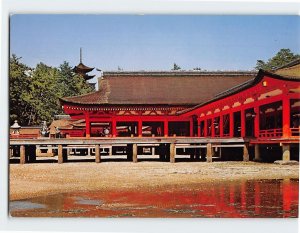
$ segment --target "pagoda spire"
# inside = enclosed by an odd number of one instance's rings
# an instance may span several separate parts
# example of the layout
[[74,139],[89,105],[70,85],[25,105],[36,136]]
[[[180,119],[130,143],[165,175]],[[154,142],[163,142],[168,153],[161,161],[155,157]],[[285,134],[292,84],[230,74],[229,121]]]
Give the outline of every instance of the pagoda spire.
[[82,61],[82,47],[80,47],[80,63],[76,66],[73,68],[74,72],[80,75],[86,80],[88,80],[94,77],[96,75],[88,75],[87,73],[91,72],[94,68],[89,67],[83,64]]

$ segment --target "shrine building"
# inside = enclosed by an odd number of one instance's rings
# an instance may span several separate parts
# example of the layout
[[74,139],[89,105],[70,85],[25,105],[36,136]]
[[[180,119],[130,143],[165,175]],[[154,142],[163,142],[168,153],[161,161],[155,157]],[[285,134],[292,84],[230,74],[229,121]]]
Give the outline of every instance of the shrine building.
[[67,97],[60,99],[64,112],[69,115],[73,124],[60,128],[61,132],[68,138],[77,137],[93,138],[102,137],[118,138],[123,137],[164,137],[227,138],[248,138],[250,145],[255,146],[255,153],[259,159],[259,145],[265,145],[271,148],[275,145],[289,152],[285,155],[290,157],[290,146],[298,148],[299,138],[299,126],[300,104],[299,96],[300,88],[300,59],[270,72],[261,70],[257,72],[210,72],[194,71],[148,72],[104,72],[98,83],[98,91],[84,95],[72,97]]

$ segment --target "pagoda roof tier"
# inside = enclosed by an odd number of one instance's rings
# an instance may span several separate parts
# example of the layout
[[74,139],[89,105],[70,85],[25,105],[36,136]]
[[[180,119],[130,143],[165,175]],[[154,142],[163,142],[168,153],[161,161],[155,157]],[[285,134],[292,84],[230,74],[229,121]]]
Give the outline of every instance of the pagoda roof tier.
[[67,97],[60,99],[64,103],[79,105],[174,105],[185,105],[192,106],[212,99],[216,94],[238,85],[252,79],[256,76],[257,72],[238,72],[234,71],[220,72],[187,72],[176,71],[172,72],[105,72],[102,79],[99,82],[99,91],[84,95],[72,97]]
[[82,77],[86,80],[89,80],[95,77],[95,75],[85,75]]
[[78,65],[73,68],[74,72],[79,73],[84,73],[84,74],[92,71],[94,68],[89,67],[80,62]]

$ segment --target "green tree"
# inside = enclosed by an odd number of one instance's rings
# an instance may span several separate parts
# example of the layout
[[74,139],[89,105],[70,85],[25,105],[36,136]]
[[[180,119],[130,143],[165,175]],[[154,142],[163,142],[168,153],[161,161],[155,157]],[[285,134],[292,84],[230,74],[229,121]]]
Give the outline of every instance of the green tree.
[[27,102],[28,97],[29,93],[29,89],[31,70],[30,68],[21,62],[21,57],[17,57],[14,53],[10,59],[9,74],[9,93],[10,97],[9,101],[10,109],[10,124],[12,124],[14,120],[18,120],[20,124],[26,124],[27,113],[30,107]]
[[179,70],[182,68],[179,66],[175,63],[174,62],[172,70],[174,71]]
[[271,58],[267,61],[266,62],[262,60],[257,60],[256,67],[255,67],[258,71],[258,69],[269,70],[273,70],[288,63],[292,61],[300,58],[300,56],[299,54],[295,54],[289,49],[281,49],[275,56]]
[[30,110],[30,114],[28,118],[28,125],[35,124],[40,124],[44,121],[50,122],[53,116],[54,115],[60,112],[58,101],[57,101],[59,97],[60,91],[57,90],[58,73],[58,69],[46,65],[40,62],[36,67],[32,73],[31,81],[29,85],[29,89],[30,91],[27,101],[31,106]]
[[69,64],[69,63],[65,61],[60,65],[58,70],[59,74],[58,81],[57,80],[58,87],[57,85],[57,90],[59,93],[59,97],[65,97],[86,94],[90,92],[95,91],[94,90],[91,85],[86,82],[84,78],[83,78],[79,75],[75,73],[74,73],[72,68]]
[[59,98],[67,96],[71,96],[89,93],[94,89],[80,76],[74,73],[72,69],[67,62],[65,62],[57,68],[48,66],[40,62],[33,70],[20,62],[20,58],[14,55],[10,59],[10,70],[9,74],[10,82],[9,86],[10,90],[10,124],[17,119],[21,125],[36,125],[41,124],[42,121],[46,121],[50,123],[54,115],[63,113],[59,104]]

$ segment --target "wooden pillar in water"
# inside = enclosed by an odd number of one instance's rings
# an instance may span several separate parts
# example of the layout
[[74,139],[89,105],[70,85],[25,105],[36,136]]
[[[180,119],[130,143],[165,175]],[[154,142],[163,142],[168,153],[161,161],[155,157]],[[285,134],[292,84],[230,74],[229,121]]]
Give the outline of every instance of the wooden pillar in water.
[[98,144],[96,145],[95,146],[95,161],[96,163],[100,163],[101,161],[100,149],[100,145]]
[[244,144],[243,149],[243,160],[244,162],[248,162],[249,160],[249,152],[248,148],[249,150],[249,146],[246,142],[246,144]]
[[133,153],[133,158],[132,159],[134,163],[137,163],[138,159],[137,161],[137,144],[133,144],[132,155]]
[[26,146],[22,145],[20,147],[20,164],[25,164],[26,162],[26,158],[25,147]]
[[259,144],[255,144],[255,156],[254,161],[261,161],[260,150]]
[[283,152],[282,156],[282,160],[285,161],[290,161],[290,145],[288,144],[283,144],[282,147],[282,152]]
[[58,163],[61,164],[63,163],[63,146],[62,145],[58,145]]
[[170,145],[170,161],[171,163],[175,163],[175,156],[176,152],[175,145],[176,144],[172,143]]
[[213,151],[212,144],[210,143],[207,144],[206,156],[207,162],[212,162]]

